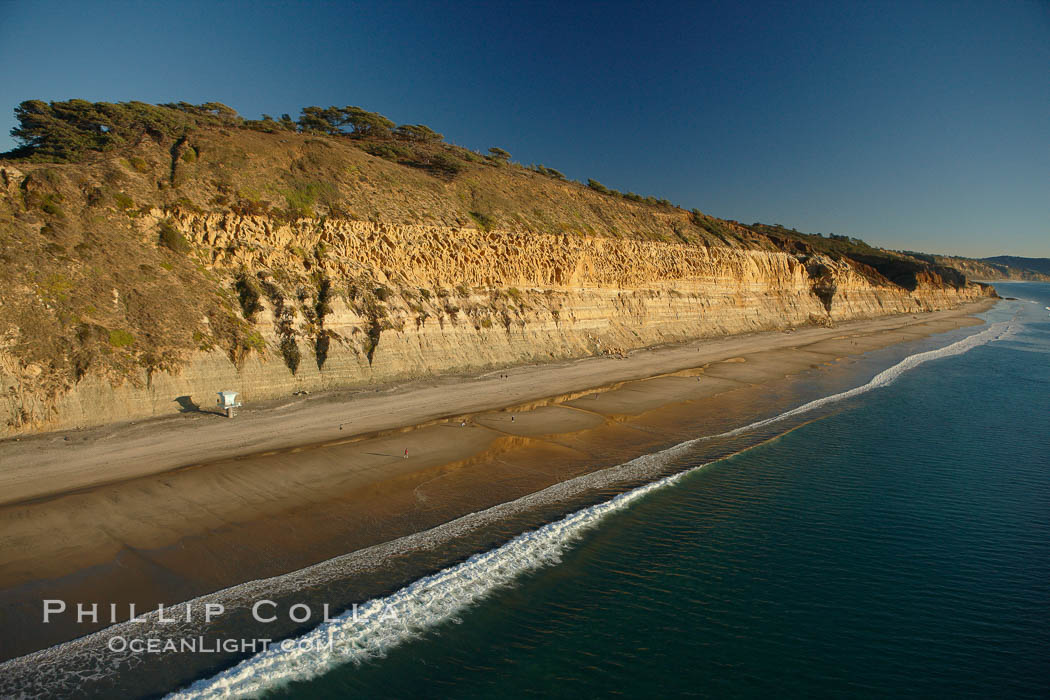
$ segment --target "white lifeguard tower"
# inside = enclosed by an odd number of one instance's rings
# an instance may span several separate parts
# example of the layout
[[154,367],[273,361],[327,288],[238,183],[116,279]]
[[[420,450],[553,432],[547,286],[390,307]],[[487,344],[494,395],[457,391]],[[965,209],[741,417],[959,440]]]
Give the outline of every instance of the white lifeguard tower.
[[238,392],[230,391],[221,391],[217,393],[219,394],[218,405],[225,413],[228,418],[232,418],[234,409],[241,407],[241,403],[237,401]]

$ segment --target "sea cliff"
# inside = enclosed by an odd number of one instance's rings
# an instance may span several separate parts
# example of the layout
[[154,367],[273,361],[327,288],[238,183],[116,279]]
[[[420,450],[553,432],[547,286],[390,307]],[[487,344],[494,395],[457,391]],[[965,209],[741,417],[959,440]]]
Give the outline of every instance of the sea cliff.
[[[225,286],[239,290],[253,337],[262,341],[257,350],[236,358],[219,348],[197,350],[174,371],[140,371],[119,382],[92,374],[53,399],[43,416],[20,428],[57,429],[168,414],[211,404],[217,390],[232,388],[248,402],[310,392],[601,354],[613,354],[657,344],[893,314],[946,309],[989,293],[978,285],[951,286],[932,273],[921,277],[913,291],[877,280],[856,265],[818,255],[803,256],[777,251],[563,235],[536,235],[493,230],[338,221],[279,223],[258,216],[182,215],[167,219],[194,247]],[[32,366],[13,374],[8,362],[2,380],[8,389],[33,382]],[[156,210],[137,221],[143,231],[151,230],[165,214]]]
[[[995,292],[934,261],[885,250],[842,236],[810,235],[782,227],[723,220],[667,201],[571,181],[552,168],[514,164],[500,148],[486,156],[412,131],[353,135],[247,121],[216,106],[73,103],[30,103],[21,116],[45,119],[33,146],[0,164],[0,435],[81,427],[188,411],[213,404],[216,391],[232,388],[247,403],[313,392],[605,354],[694,339],[949,308]],[[101,135],[89,127],[96,122],[110,125]]]

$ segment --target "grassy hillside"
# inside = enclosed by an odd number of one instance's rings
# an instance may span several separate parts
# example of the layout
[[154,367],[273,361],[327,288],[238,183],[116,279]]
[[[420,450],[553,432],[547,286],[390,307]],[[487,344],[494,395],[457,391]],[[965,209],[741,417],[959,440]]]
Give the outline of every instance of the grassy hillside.
[[[699,213],[695,216],[661,200],[568,181],[556,170],[540,165],[526,167],[512,162],[506,152],[496,148],[487,156],[450,144],[421,124],[396,127],[373,112],[364,114],[387,125],[343,132],[337,116],[327,123],[307,107],[299,121],[243,120],[223,104],[151,106],[140,103],[104,104],[75,101],[63,103],[26,102],[17,111],[24,125],[12,132],[28,144],[6,156],[25,164],[54,163],[55,167],[37,168],[28,188],[72,170],[60,165],[73,163],[78,174],[86,171],[103,181],[93,196],[114,201],[127,210],[153,206],[267,215],[281,220],[324,216],[362,220],[506,228],[538,232],[672,240],[722,245],[761,244],[761,236]],[[89,193],[80,193],[74,204],[82,204]]]

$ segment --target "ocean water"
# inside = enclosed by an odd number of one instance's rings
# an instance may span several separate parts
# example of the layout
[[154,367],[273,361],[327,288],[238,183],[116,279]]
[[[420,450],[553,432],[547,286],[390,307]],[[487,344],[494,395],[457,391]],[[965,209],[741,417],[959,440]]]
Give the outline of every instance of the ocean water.
[[1050,692],[1050,315],[1050,284],[997,284],[1001,295],[1018,297],[985,314],[992,325],[930,340],[873,380],[772,423],[751,426],[769,439],[724,460],[691,462],[703,439],[674,449],[680,472],[586,508],[361,607],[355,620],[345,615],[306,634],[302,640],[336,637],[334,649],[271,650],[182,690],[185,698],[248,694],[282,698],[369,697],[582,697],[600,695],[859,696],[1046,697]]

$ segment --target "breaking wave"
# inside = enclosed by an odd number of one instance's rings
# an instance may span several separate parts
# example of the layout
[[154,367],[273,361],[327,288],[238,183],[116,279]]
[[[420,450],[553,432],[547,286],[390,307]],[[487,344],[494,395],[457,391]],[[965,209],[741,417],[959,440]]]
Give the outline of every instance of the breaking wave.
[[[447,622],[499,588],[512,584],[522,574],[558,563],[563,553],[584,533],[612,513],[620,511],[652,491],[668,486],[706,465],[700,465],[620,494],[605,502],[575,512],[561,519],[520,535],[500,547],[473,556],[459,564],[420,579],[386,597],[378,598],[321,625],[285,646],[277,644],[227,670],[171,694],[169,698],[252,697],[283,684],[315,678],[340,665],[383,656],[389,650]],[[548,492],[565,492],[621,480],[628,474],[652,470],[655,462],[665,465],[702,441],[738,435],[890,384],[906,372],[932,360],[958,355],[985,344],[1011,337],[1017,330],[1011,322],[1001,322],[945,347],[911,355],[859,387],[819,399],[764,420],[718,435],[694,439],[653,454],[555,486],[528,497],[462,518],[454,523],[497,512],[541,497]]]
[[563,552],[585,531],[610,513],[623,509],[646,494],[681,479],[683,472],[621,494],[608,501],[576,512],[558,521],[520,535],[497,549],[475,555],[460,564],[419,580],[385,598],[374,599],[356,610],[350,610],[299,638],[288,649],[277,645],[212,678],[196,682],[185,690],[171,694],[168,698],[198,698],[255,696],[276,685],[313,678],[336,666],[383,656],[390,649],[450,620],[493,591],[509,584],[524,573],[558,563]]

